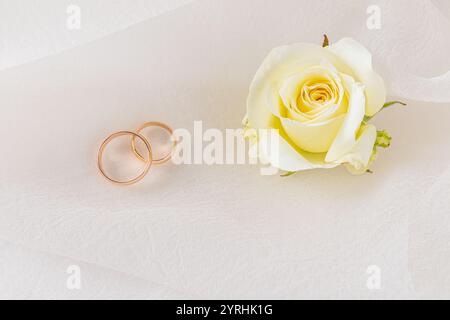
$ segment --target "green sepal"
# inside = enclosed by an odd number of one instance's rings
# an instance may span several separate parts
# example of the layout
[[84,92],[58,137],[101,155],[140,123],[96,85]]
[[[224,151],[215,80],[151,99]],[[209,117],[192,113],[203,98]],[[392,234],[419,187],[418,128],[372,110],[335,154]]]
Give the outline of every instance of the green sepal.
[[403,106],[407,106],[407,104],[403,102],[399,101],[389,101],[391,102],[387,102],[384,104],[382,109],[384,109],[396,104],[399,104]]
[[293,175],[297,173],[296,171],[290,171],[286,172],[280,175],[280,177],[287,177]]
[[324,33],[324,38],[323,42],[322,47],[324,47],[324,48],[329,46],[329,40],[327,35],[325,34]]
[[392,138],[389,133],[385,130],[378,130],[377,133],[377,137],[375,142],[375,146],[378,147],[387,148],[390,146]]
[[[399,101],[388,101],[390,102],[386,102],[380,110],[379,112],[387,108],[396,104],[399,104],[403,106],[406,106],[407,104],[403,102]],[[366,123],[368,123],[376,114],[372,116],[364,116],[363,122]]]

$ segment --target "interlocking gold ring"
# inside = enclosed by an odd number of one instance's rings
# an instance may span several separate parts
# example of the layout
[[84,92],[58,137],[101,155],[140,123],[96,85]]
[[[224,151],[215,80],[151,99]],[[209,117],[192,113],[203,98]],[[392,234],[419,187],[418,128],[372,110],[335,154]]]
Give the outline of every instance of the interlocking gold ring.
[[[144,128],[156,126],[161,128],[165,130],[172,136],[173,132],[172,128],[165,124],[160,122],[153,121],[151,122],[147,122],[143,124],[138,128],[137,127],[136,133],[139,134]],[[173,140],[172,150],[168,153],[162,157],[158,159],[153,159],[153,163],[156,164],[162,164],[166,162],[170,159],[172,155],[172,151],[176,144],[176,140]],[[136,148],[135,140],[135,136],[133,136],[131,141],[131,145],[133,153],[142,161],[146,161],[145,159]]]
[[[153,162],[151,146],[147,139],[138,133],[127,131],[120,131],[112,134],[104,140],[100,147],[98,154],[98,168],[102,175],[108,180],[113,183],[120,185],[130,185],[135,183],[141,180],[148,172]],[[141,160],[146,163],[142,173],[138,176],[130,180],[122,181],[116,180],[110,177],[105,173],[102,160],[104,151],[107,145],[114,139],[120,136],[124,136],[125,135],[132,135],[132,141],[133,143],[136,137],[143,141],[147,149],[148,153],[148,160],[147,160],[141,156]]]

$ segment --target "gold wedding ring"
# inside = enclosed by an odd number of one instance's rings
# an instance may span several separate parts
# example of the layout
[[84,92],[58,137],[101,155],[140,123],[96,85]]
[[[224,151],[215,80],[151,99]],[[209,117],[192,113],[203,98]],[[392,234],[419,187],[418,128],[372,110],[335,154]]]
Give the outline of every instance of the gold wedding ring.
[[[148,172],[153,162],[151,145],[150,144],[145,137],[137,133],[132,132],[128,131],[120,131],[112,134],[104,140],[100,147],[98,154],[98,168],[100,172],[106,179],[115,184],[122,185],[130,185],[135,183],[141,180]],[[148,157],[146,161],[144,158],[145,166],[142,172],[136,177],[130,180],[121,181],[114,179],[107,175],[104,169],[103,164],[103,157],[104,151],[106,147],[112,140],[121,136],[125,136],[126,135],[130,135],[134,138],[138,138],[145,144],[147,151],[147,155]]]
[[[130,185],[139,181],[145,177],[149,171],[152,164],[162,164],[166,162],[171,158],[172,152],[177,142],[173,139],[172,150],[162,157],[158,159],[153,159],[152,147],[148,139],[147,139],[140,133],[144,128],[151,127],[159,127],[165,130],[172,136],[173,132],[172,128],[165,124],[160,122],[153,121],[151,122],[147,122],[141,125],[135,132],[129,131],[119,131],[112,134],[105,139],[100,146],[98,153],[98,158],[97,162],[98,168],[102,176],[112,183],[119,185]],[[112,178],[105,172],[103,164],[103,156],[106,146],[114,139],[126,135],[131,136],[131,150],[137,158],[145,163],[145,166],[142,172],[136,177],[132,179],[123,181],[114,179]],[[142,141],[146,148],[146,157],[137,150],[136,143],[136,138]]]
[[[147,122],[143,124],[139,127],[137,128],[136,133],[139,134],[144,129],[148,127],[158,127],[163,129],[168,132],[171,137],[173,133],[173,132],[172,128],[165,124],[160,122],[153,121],[151,122]],[[173,140],[172,148],[167,154],[162,157],[158,159],[153,159],[153,164],[162,164],[170,160],[172,153],[173,148],[175,148],[176,142],[177,141]],[[131,145],[133,153],[135,154],[137,158],[144,162],[146,161],[145,159],[137,149],[136,146],[136,136],[133,136],[131,141]]]

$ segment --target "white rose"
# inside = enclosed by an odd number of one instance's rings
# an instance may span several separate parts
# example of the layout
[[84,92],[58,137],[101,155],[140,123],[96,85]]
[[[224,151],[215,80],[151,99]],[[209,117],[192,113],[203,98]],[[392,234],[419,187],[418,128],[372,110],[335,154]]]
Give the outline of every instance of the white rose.
[[253,147],[258,147],[258,156],[281,170],[292,172],[317,168],[331,168],[345,163],[350,170],[356,173],[365,172],[369,164],[377,137],[377,131],[374,126],[363,121],[365,116],[371,117],[381,110],[386,100],[386,92],[383,80],[372,68],[372,56],[364,46],[352,39],[346,38],[325,48],[314,44],[300,43],[273,49],[261,65],[252,82],[247,102],[246,129],[278,129],[279,139],[278,153],[273,153],[265,144],[268,139],[259,139],[256,135],[251,141]]

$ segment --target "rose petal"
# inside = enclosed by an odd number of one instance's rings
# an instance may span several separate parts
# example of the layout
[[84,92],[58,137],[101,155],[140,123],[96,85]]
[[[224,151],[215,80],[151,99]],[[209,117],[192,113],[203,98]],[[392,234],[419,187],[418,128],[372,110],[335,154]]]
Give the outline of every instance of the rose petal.
[[366,95],[366,114],[369,116],[376,114],[383,106],[386,100],[386,91],[384,83],[382,79],[372,68],[372,56],[368,50],[360,43],[350,38],[345,38],[326,48],[328,50],[332,52],[342,59],[352,70],[357,79],[356,80],[363,83],[366,87],[365,93]]
[[366,172],[370,159],[372,155],[377,133],[375,126],[371,125],[367,125],[363,127],[362,126],[360,134],[351,152],[338,161],[341,163],[346,163],[346,166],[349,171],[354,174],[360,174]]
[[263,159],[275,167],[285,171],[291,171],[291,172],[321,168],[332,168],[337,166],[339,164],[333,164],[325,163],[323,154],[312,154],[301,152],[293,147],[278,131],[274,131],[273,136],[278,142],[278,146],[274,148],[273,141],[269,143],[268,139],[258,139],[258,152],[260,159]]
[[268,123],[272,121],[272,114],[279,114],[285,111],[279,109],[280,105],[267,98],[267,93],[271,90],[277,90],[280,88],[275,88],[279,79],[285,79],[303,70],[307,67],[320,65],[324,61],[329,61],[331,65],[336,65],[340,63],[333,53],[317,45],[305,43],[292,44],[294,45],[277,47],[270,52],[259,68],[251,84],[247,101],[247,116],[250,126],[254,128],[267,128]]
[[306,151],[316,153],[323,153],[328,151],[341,127],[342,127],[346,115],[343,114],[335,118],[326,121],[322,123],[307,124],[285,118],[280,118],[282,126],[289,137],[299,148]]
[[[276,110],[280,110],[284,107],[277,106],[271,109],[275,116],[285,117],[305,123],[316,123],[323,122],[331,118],[339,115],[346,111],[346,104],[341,103],[344,96],[340,76],[334,70],[327,67],[317,66],[305,70],[287,78],[280,84],[279,95],[286,111],[286,115],[282,115]],[[332,84],[335,96],[334,100],[324,104],[318,104],[313,108],[297,103],[302,100],[299,96],[306,82],[310,82],[318,78],[326,79]],[[324,84],[317,80],[318,83],[311,86],[319,87]],[[274,92],[269,91],[269,95],[273,96]],[[301,110],[301,108],[310,110],[309,111]]]
[[364,86],[356,82],[350,77],[346,75],[342,75],[343,83],[349,97],[349,103],[348,110],[341,128],[337,134],[335,139],[327,153],[325,160],[327,162],[333,162],[344,156],[346,154],[351,151],[356,141],[356,135],[359,128],[364,117],[365,105]]

